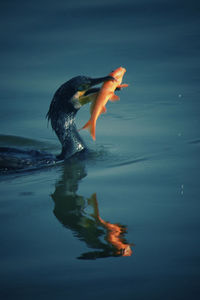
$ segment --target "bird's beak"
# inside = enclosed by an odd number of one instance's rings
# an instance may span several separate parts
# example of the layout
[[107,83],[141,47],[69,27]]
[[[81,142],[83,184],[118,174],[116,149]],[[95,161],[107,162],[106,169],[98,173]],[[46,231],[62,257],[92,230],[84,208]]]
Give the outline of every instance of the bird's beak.
[[106,76],[106,77],[97,78],[91,79],[91,87],[98,84],[111,80],[113,81],[116,80],[114,77],[110,76]]

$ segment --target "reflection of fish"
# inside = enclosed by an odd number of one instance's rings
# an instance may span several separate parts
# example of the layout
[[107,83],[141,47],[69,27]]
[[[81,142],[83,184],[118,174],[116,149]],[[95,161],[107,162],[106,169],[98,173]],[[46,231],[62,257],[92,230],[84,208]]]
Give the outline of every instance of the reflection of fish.
[[101,225],[105,228],[107,232],[107,236],[106,239],[109,243],[109,244],[113,246],[115,250],[115,255],[124,256],[130,256],[132,255],[132,251],[130,245],[131,244],[126,243],[124,239],[123,240],[123,235],[126,231],[126,227],[118,224],[113,224],[109,222],[105,221],[101,218],[99,214],[98,205],[96,197],[96,193],[95,195],[94,193],[90,199],[90,202],[93,203],[94,207],[94,211],[96,219],[100,222]]
[[98,218],[101,224],[105,226],[105,227],[108,231],[107,239],[109,243],[115,247],[117,256],[118,255],[125,256],[130,256],[132,255],[132,251],[130,245],[123,242],[122,237],[123,232],[124,234],[124,230],[122,226],[117,224],[112,224],[103,220],[99,215],[99,218]]
[[[55,191],[51,196],[54,202],[54,214],[61,224],[72,231],[76,237],[85,242],[88,247],[93,250],[82,254],[77,258],[82,259],[94,259],[107,257],[124,256],[128,256],[127,253],[132,253],[130,246],[126,241],[124,236],[127,231],[125,226],[112,224],[101,219],[99,212],[96,194],[94,194],[87,200],[82,196],[77,194],[80,180],[86,176],[84,161],[80,161],[73,157],[64,167],[63,173],[60,179],[55,185]],[[86,209],[89,208],[89,211]]]
[[121,84],[124,74],[127,70],[125,68],[119,67],[108,75],[114,77],[115,80],[110,80],[104,83],[98,94],[93,106],[92,107],[92,114],[90,120],[84,125],[82,129],[87,129],[89,130],[91,134],[93,139],[95,140],[95,134],[96,122],[98,118],[101,113],[106,112],[106,108],[105,106],[108,101],[109,100],[114,101],[119,100],[119,97],[114,94],[114,92],[118,87],[118,89],[129,86],[126,84]]

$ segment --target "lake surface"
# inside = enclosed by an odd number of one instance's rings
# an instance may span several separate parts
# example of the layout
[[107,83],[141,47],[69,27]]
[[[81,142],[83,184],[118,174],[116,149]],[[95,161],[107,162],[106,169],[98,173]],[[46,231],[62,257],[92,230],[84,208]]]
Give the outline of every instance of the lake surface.
[[[118,93],[121,101],[107,104],[107,114],[101,116],[97,124],[97,141],[93,142],[87,131],[82,131],[81,135],[93,153],[83,162],[75,159],[54,167],[28,172],[0,176],[0,299],[108,299],[199,299],[200,295],[200,159],[200,102],[200,68],[199,1],[134,0],[85,1],[8,1],[1,3],[0,94],[0,146],[17,147],[21,149],[38,149],[59,154],[60,145],[45,118],[53,93],[64,82],[76,75],[87,75],[92,77],[105,76],[113,69],[122,66],[128,70],[123,79],[130,86]],[[89,119],[89,106],[81,108],[77,118],[77,127],[81,127]]]

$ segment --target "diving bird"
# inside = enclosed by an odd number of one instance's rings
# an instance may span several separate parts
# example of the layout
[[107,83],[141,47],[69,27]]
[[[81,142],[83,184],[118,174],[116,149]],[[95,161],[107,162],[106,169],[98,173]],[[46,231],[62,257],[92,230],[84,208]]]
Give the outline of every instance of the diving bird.
[[23,150],[15,148],[4,147],[0,147],[0,171],[21,170],[33,168],[38,168],[47,165],[55,164],[57,162],[67,159],[76,154],[84,151],[86,148],[85,144],[82,139],[77,130],[75,122],[75,116],[82,105],[80,100],[82,96],[87,95],[88,101],[89,102],[90,94],[92,94],[94,90],[93,86],[100,84],[109,80],[114,80],[114,78],[110,76],[96,78],[92,78],[85,76],[77,76],[62,84],[55,93],[51,102],[48,112],[46,116],[57,136],[62,146],[62,149],[60,154],[56,156],[37,150]]

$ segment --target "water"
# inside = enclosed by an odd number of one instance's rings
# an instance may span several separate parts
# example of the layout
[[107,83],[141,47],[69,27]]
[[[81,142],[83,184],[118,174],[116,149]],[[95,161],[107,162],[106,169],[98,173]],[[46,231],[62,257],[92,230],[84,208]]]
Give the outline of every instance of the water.
[[[42,1],[22,1],[18,2],[10,1],[1,4],[1,71],[1,89],[0,144],[6,146],[16,146],[20,148],[37,149],[58,153],[60,145],[45,118],[51,98],[58,86],[73,76],[82,74],[94,77],[107,75],[114,67],[123,66],[128,70],[123,80],[131,85],[120,93],[121,102],[107,104],[108,112],[99,119],[97,125],[97,140],[94,144],[87,131],[81,133],[93,154],[84,162],[73,160],[57,167],[0,177],[0,218],[1,222],[0,239],[0,294],[2,299],[95,299],[105,298],[126,299],[198,299],[200,295],[199,214],[199,169],[200,124],[199,85],[199,3],[195,1],[104,1],[88,1]],[[89,115],[87,106],[78,113],[77,126],[85,124]],[[111,242],[112,238],[129,251],[130,256],[123,256]],[[118,223],[114,230],[121,230],[121,239],[116,235],[109,235],[108,227]]]

